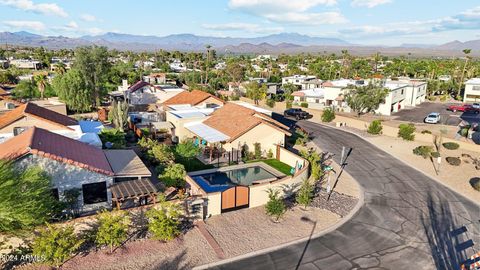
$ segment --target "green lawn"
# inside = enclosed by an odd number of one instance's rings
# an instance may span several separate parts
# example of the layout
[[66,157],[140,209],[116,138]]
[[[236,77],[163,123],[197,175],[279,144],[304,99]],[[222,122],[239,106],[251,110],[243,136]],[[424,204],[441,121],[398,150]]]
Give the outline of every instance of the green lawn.
[[291,175],[291,166],[280,161],[276,159],[266,159],[262,160],[251,160],[246,162],[248,163],[259,162],[263,162],[281,172],[286,175]]
[[214,167],[213,165],[206,165],[196,158],[186,159],[182,159],[177,157],[176,162],[177,163],[183,164],[187,172],[202,170],[215,168]]

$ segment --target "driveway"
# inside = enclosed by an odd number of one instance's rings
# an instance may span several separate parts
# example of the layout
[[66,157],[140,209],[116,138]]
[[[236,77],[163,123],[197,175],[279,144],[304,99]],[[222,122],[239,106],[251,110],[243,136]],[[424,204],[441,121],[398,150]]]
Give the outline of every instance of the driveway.
[[[465,251],[457,250],[457,244],[474,240],[478,251],[480,240],[480,206],[470,201],[403,163],[357,136],[347,132],[327,127],[308,121],[301,121],[297,124],[314,135],[314,142],[323,149],[335,154],[334,158],[339,162],[341,147],[345,146],[353,148],[346,162],[346,171],[359,182],[364,191],[365,203],[353,217],[334,231],[309,241],[291,245],[263,254],[253,256],[214,267],[213,269],[348,269],[356,268],[387,269],[457,269],[467,256],[473,253],[471,247]],[[467,228],[467,233],[460,233],[463,225]],[[459,234],[452,233],[455,228]]]
[[425,102],[412,108],[402,110],[392,115],[396,120],[407,121],[417,123],[423,123],[424,119],[429,113],[433,112],[437,112],[441,114],[441,119],[442,123],[447,125],[456,126],[463,120],[467,121],[471,123],[480,123],[480,114],[470,113],[455,112],[447,111],[448,106],[452,105],[454,103],[441,103]]

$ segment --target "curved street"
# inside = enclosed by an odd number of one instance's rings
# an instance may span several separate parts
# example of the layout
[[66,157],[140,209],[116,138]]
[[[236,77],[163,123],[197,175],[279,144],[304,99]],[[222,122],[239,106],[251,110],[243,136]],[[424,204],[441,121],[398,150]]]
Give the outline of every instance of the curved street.
[[477,252],[480,248],[480,206],[475,204],[377,148],[354,134],[307,121],[302,121],[297,124],[315,136],[314,142],[324,150],[335,154],[334,158],[339,163],[342,146],[353,148],[346,162],[345,170],[355,178],[364,189],[365,203],[353,217],[336,230],[314,239],[285,247],[265,254],[256,255],[217,266],[212,269],[373,269],[458,269],[460,264],[473,252],[471,247],[461,251],[473,241]]

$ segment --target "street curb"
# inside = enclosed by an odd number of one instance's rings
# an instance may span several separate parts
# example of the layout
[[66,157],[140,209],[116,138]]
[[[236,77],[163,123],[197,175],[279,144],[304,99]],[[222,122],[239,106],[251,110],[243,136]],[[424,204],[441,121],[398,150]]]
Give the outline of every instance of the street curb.
[[350,220],[353,216],[357,214],[360,209],[364,204],[364,196],[365,191],[363,187],[358,183],[356,179],[352,177],[352,178],[357,184],[359,188],[359,196],[357,204],[355,206],[347,215],[340,219],[340,221],[330,226],[319,232],[315,233],[308,237],[305,237],[288,242],[275,246],[251,252],[230,258],[206,264],[194,267],[193,270],[200,270],[207,269],[224,264],[241,260],[247,258],[275,251],[288,246],[308,241],[310,239],[314,239],[325,235],[336,230]]
[[450,187],[448,186],[440,180],[435,177],[433,177],[422,171],[408,164],[404,161],[389,153],[380,148],[373,143],[363,138],[359,135],[355,133],[352,131],[334,127],[321,123],[314,122],[312,123],[319,124],[328,128],[330,128],[340,130],[354,135],[365,141],[381,151],[386,153],[393,157],[404,164],[405,165],[413,169],[427,177],[431,179],[445,187],[449,190],[454,193],[458,196],[462,197],[476,205],[480,206],[480,203],[473,200],[454,190]]

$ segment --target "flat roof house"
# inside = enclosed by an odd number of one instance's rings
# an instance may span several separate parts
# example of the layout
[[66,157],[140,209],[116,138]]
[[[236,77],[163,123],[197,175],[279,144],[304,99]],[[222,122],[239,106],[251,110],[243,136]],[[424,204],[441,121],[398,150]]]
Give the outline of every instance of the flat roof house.
[[384,115],[391,115],[391,114],[399,111],[407,105],[407,90],[408,84],[402,83],[384,83],[384,87],[388,89],[389,91],[384,103],[381,103],[379,107],[375,112]]
[[116,182],[123,182],[128,180],[148,177],[152,176],[150,172],[132,150],[110,150],[106,152],[97,148],[64,136],[37,127],[33,127],[5,142],[0,145],[0,159],[11,160],[20,168],[35,165],[43,169],[51,178],[52,189],[60,200],[64,200],[64,192],[75,188],[81,190],[77,204],[80,212],[89,212],[104,208],[110,208],[112,204],[112,196],[110,188],[114,187]]
[[480,78],[472,78],[465,83],[465,88],[464,93],[463,102],[479,102],[480,100]]

